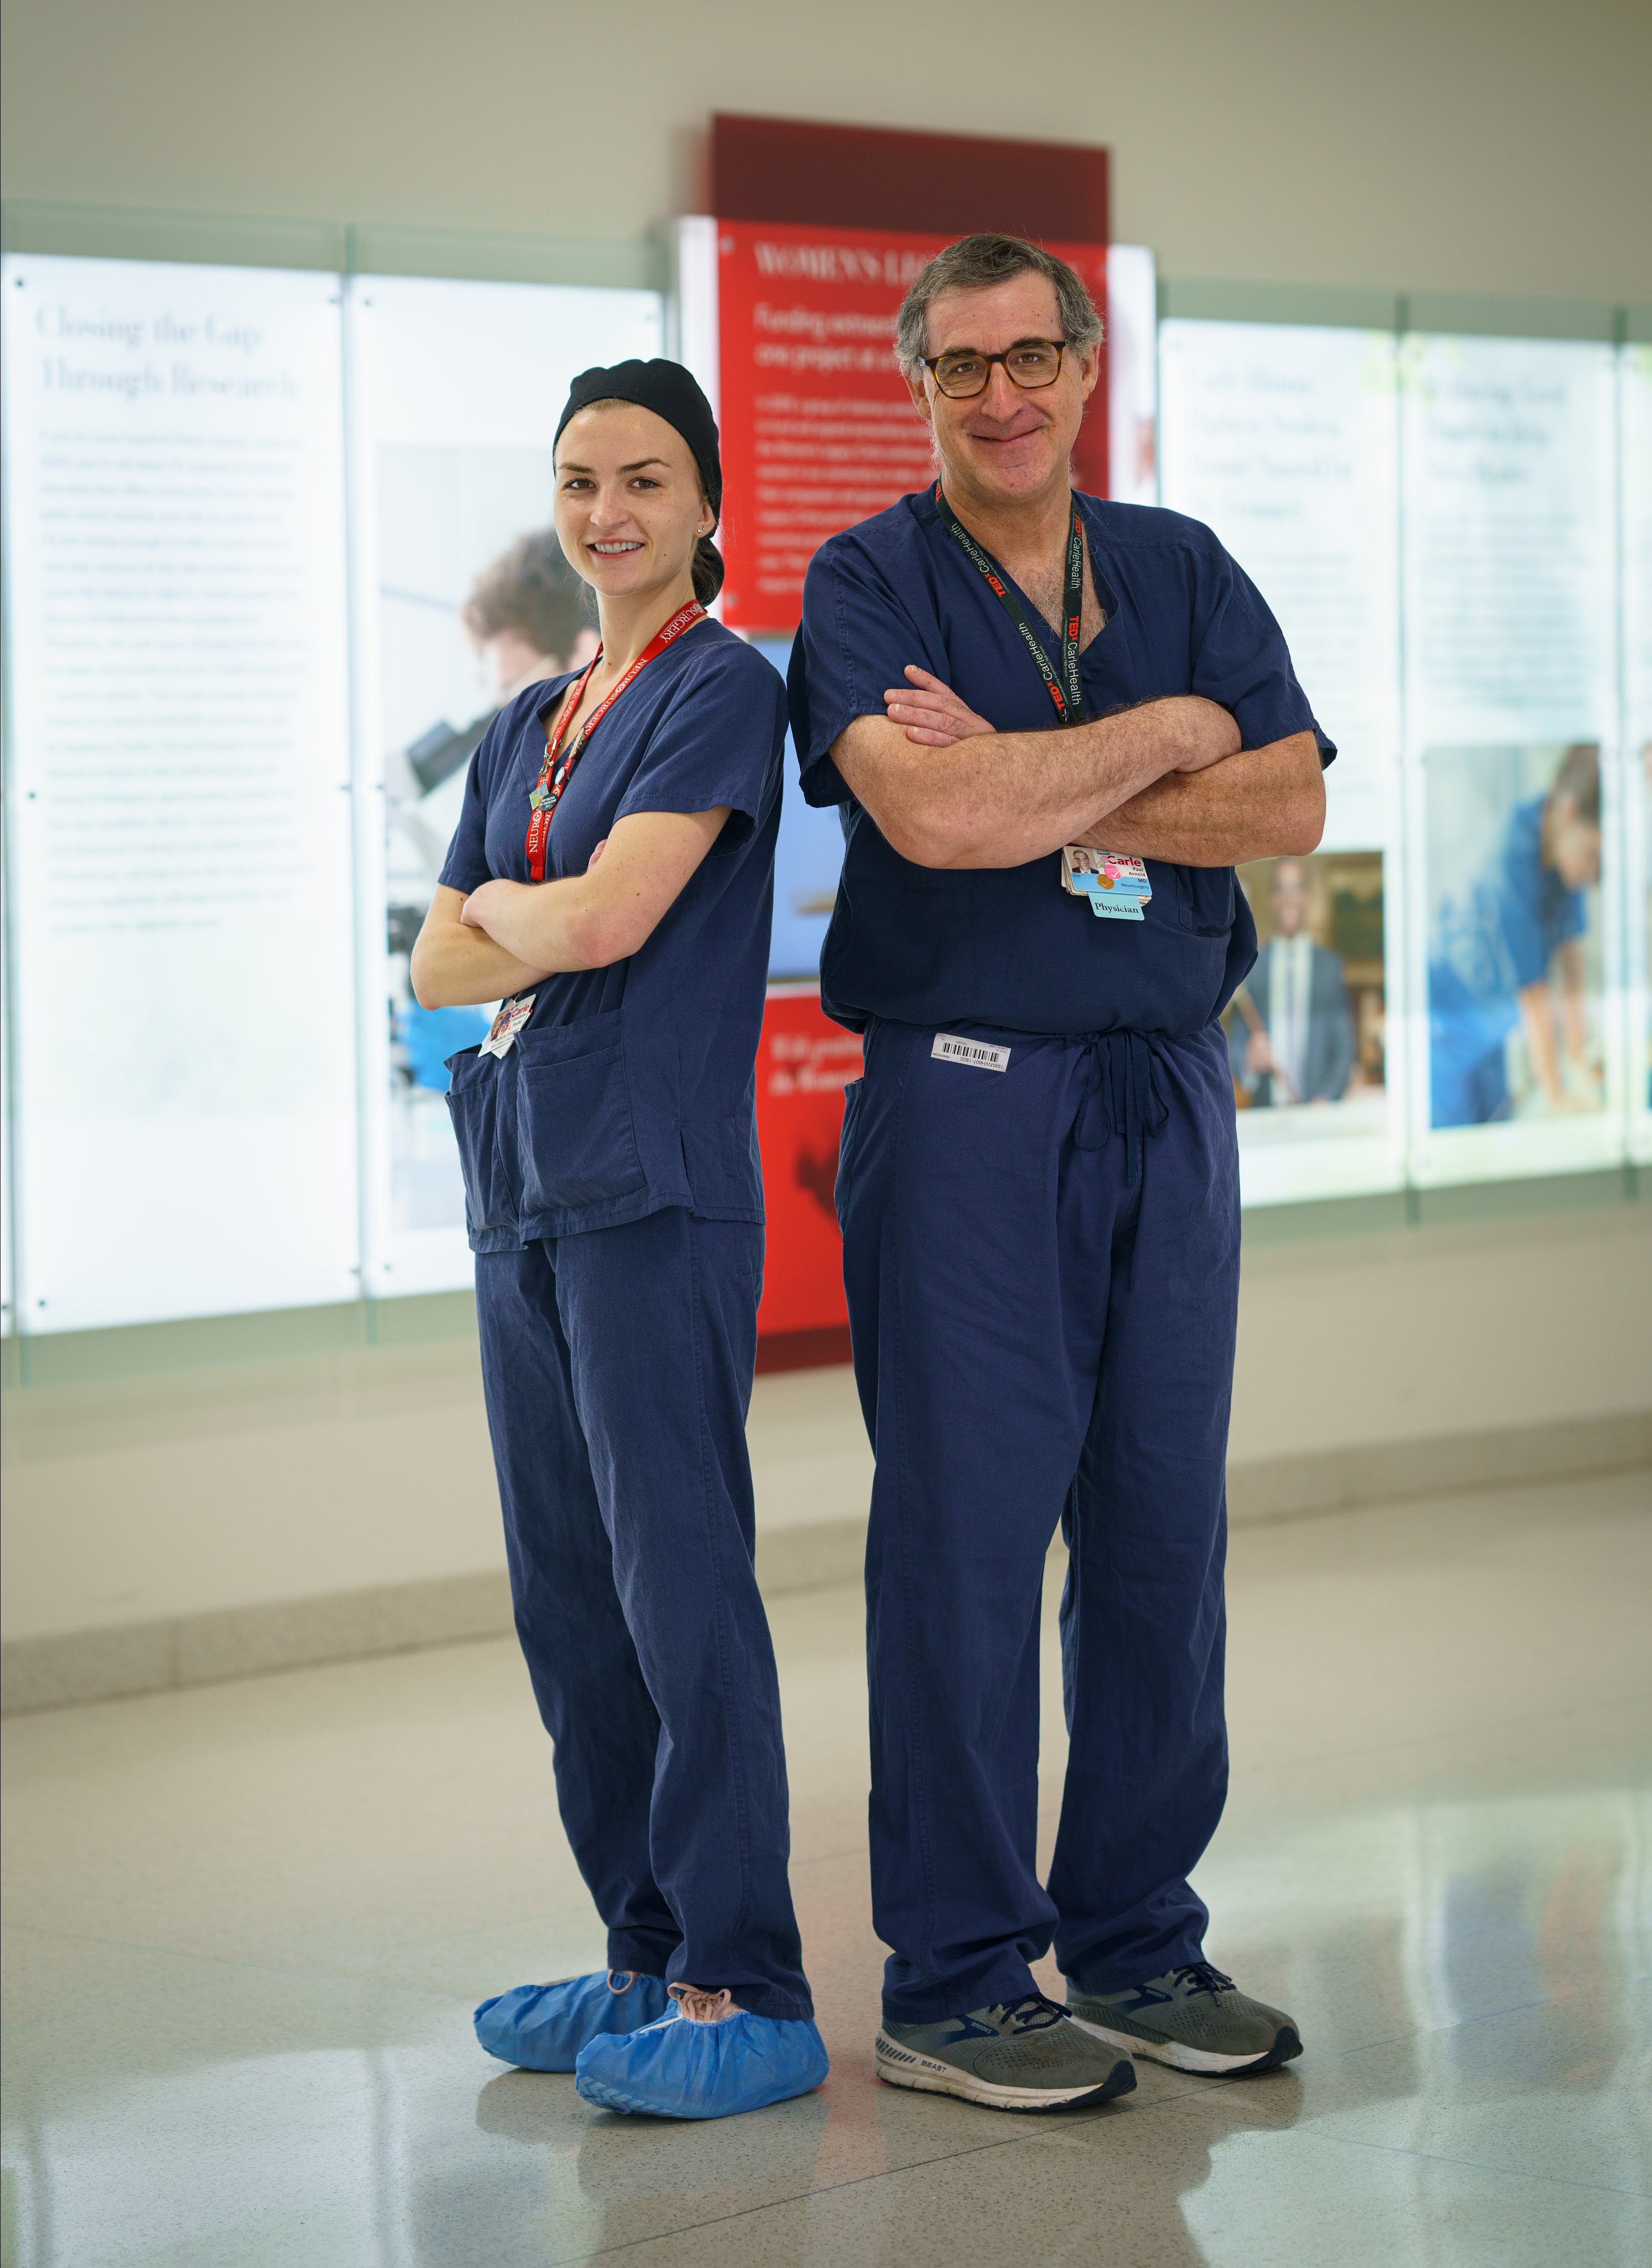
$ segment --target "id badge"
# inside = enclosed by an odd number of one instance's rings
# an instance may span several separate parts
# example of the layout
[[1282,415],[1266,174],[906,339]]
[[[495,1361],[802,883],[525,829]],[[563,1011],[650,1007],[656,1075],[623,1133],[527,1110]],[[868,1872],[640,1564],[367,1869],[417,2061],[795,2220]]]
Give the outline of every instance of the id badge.
[[531,994],[506,999],[502,1005],[479,1050],[480,1054],[503,1058],[514,1044],[518,1035],[531,1016],[536,997]]
[[1141,858],[1078,845],[1066,845],[1062,850],[1062,887],[1069,895],[1089,898],[1093,911],[1113,918],[1139,919],[1152,894],[1145,864]]

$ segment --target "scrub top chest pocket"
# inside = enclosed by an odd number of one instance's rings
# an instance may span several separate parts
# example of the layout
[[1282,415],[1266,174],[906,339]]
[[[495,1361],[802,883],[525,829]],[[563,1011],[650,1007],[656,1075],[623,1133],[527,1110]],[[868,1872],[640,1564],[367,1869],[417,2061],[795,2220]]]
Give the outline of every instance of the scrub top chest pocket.
[[524,1216],[567,1215],[623,1200],[645,1188],[645,1177],[635,1140],[624,1057],[622,1011],[616,1010],[570,1024],[528,1030],[517,1043],[518,1128]]
[[1173,898],[1179,926],[1200,937],[1225,939],[1232,928],[1235,917],[1235,877],[1231,867],[1210,868],[1176,866],[1164,870],[1175,877]]

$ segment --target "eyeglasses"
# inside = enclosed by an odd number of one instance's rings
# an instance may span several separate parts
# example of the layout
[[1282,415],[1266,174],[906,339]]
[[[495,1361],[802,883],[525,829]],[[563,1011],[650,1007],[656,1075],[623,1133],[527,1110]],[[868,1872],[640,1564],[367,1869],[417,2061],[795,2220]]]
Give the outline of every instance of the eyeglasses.
[[1023,390],[1039,390],[1053,385],[1060,374],[1066,342],[1026,338],[1001,353],[987,354],[973,350],[951,350],[933,357],[920,357],[925,366],[933,373],[938,390],[951,399],[970,398],[986,391],[994,364],[1002,364],[1011,382]]

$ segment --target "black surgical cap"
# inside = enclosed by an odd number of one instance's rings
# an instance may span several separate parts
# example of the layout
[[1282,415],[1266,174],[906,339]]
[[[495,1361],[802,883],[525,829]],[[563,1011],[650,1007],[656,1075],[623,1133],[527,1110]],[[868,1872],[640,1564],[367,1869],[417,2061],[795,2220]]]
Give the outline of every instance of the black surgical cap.
[[670,424],[685,439],[694,459],[710,506],[720,519],[723,485],[716,425],[707,397],[692,374],[681,364],[665,358],[632,358],[611,367],[592,366],[575,379],[557,425],[554,447],[572,416],[596,401],[617,399],[648,409]]

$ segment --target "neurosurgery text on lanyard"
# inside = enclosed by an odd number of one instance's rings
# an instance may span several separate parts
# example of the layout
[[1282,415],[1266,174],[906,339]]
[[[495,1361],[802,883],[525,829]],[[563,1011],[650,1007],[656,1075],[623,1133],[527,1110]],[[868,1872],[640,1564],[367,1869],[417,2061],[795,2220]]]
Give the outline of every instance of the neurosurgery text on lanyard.
[[[958,521],[937,481],[934,495],[942,523],[976,567],[1014,622],[1049,693],[1061,725],[1075,725],[1086,721],[1080,650],[1085,549],[1083,528],[1076,499],[1073,499],[1066,553],[1059,674],[1054,669],[1019,597],[997,563]],[[1151,894],[1142,861],[1068,845],[1062,851],[1062,886],[1070,895],[1083,897],[1098,917],[1141,922]]]
[[551,821],[577,762],[598,724],[647,665],[705,616],[705,609],[694,600],[677,611],[661,628],[585,721],[566,749],[562,747],[568,722],[577,711],[591,676],[602,658],[601,648],[563,698],[555,727],[547,740],[538,779],[530,797],[531,814],[525,836],[525,851],[530,880],[537,883],[545,880],[546,850]]

